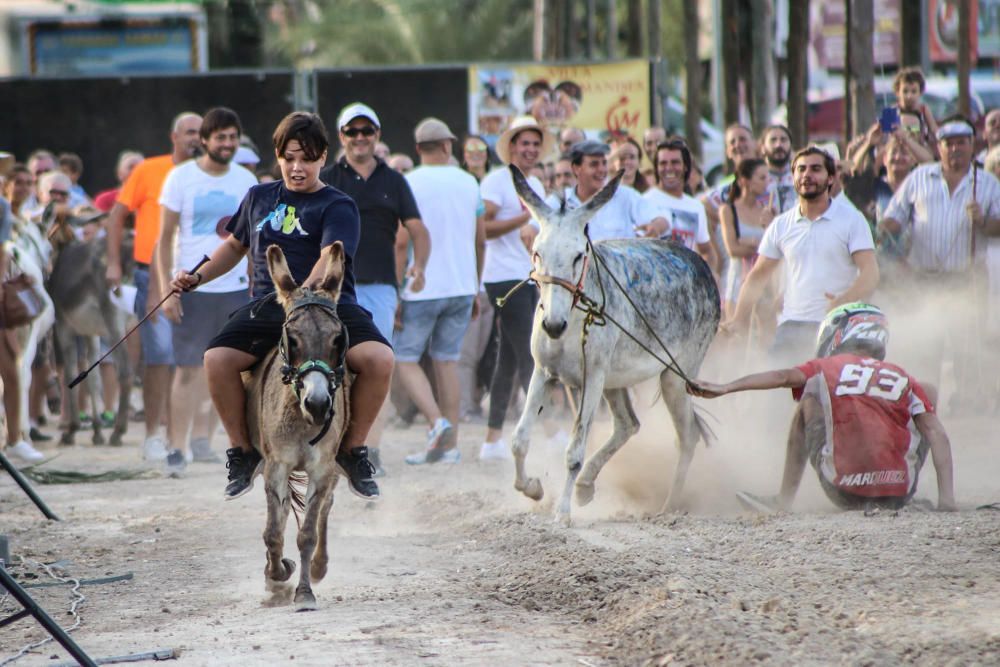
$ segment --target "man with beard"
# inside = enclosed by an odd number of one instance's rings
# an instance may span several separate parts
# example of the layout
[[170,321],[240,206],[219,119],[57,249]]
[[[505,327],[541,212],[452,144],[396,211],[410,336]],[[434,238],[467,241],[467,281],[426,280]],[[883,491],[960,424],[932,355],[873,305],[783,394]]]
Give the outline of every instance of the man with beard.
[[[117,289],[122,279],[121,247],[125,222],[130,213],[135,213],[135,233],[133,253],[136,266],[134,281],[137,289],[135,312],[140,319],[162,299],[158,272],[150,270],[159,233],[161,211],[159,201],[163,183],[174,166],[190,159],[200,147],[199,129],[203,118],[195,113],[183,112],[174,119],[171,133],[172,153],[149,158],[136,167],[125,182],[107,220],[107,258],[106,279],[111,289]],[[171,367],[174,363],[171,323],[155,312],[139,330],[142,350],[143,372],[143,405],[146,427],[143,455],[149,461],[164,461],[167,456],[166,440],[157,433],[167,409],[167,389],[170,385]]]
[[[238,147],[242,129],[238,115],[226,107],[217,107],[206,112],[200,128],[202,156],[173,168],[165,180],[160,198],[162,213],[155,263],[161,284],[168,285],[174,272],[195,266],[203,256],[211,256],[228,235],[225,226],[256,179],[250,171],[232,161]],[[247,263],[244,257],[230,270],[196,292],[176,293],[163,305],[163,314],[172,324],[172,342],[176,367],[170,398],[171,412],[168,427],[168,470],[173,474],[181,473],[188,461],[220,462],[209,447],[215,423],[214,413],[202,411],[209,398],[203,365],[203,353],[216,332],[222,329],[230,314],[249,301]],[[192,438],[188,447],[188,430]]]
[[746,332],[754,306],[758,303],[771,277],[781,260],[785,260],[787,281],[778,325],[771,351],[782,359],[802,359],[809,354],[820,324],[831,309],[843,304],[867,299],[877,286],[879,278],[871,232],[866,220],[856,209],[830,197],[829,190],[837,170],[833,158],[823,150],[814,146],[799,150],[791,164],[799,204],[775,218],[765,232],[758,249],[759,257],[741,289],[734,316],[721,326],[725,330],[741,334]]
[[765,128],[760,143],[763,157],[768,166],[770,173],[770,183],[768,189],[769,204],[778,213],[782,213],[793,207],[796,201],[795,196],[796,190],[792,173],[788,163],[791,155],[791,137],[790,132],[784,125],[773,125]]

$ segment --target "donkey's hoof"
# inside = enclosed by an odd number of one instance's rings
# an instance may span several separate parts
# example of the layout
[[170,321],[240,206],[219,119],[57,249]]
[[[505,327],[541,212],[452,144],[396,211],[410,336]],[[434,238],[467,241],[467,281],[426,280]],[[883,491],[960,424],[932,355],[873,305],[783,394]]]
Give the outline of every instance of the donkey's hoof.
[[309,590],[297,590],[294,597],[294,601],[295,611],[299,612],[304,611],[315,611],[318,607],[314,594]]
[[314,582],[319,582],[324,578],[327,573],[327,562],[320,563],[315,561],[311,564],[310,571],[310,579]]
[[296,562],[288,558],[282,558],[282,563],[285,573],[282,581],[289,579],[295,571],[296,567]]
[[535,501],[540,501],[544,495],[544,491],[540,481],[538,478],[529,478],[522,489],[522,493],[529,498]]
[[123,433],[117,432],[113,432],[111,436],[109,441],[109,445],[114,446],[122,446],[123,442]]
[[554,522],[559,525],[565,528],[569,528],[572,526],[572,522],[571,515],[567,512],[557,512],[554,518]]
[[91,441],[93,446],[101,446],[106,444],[106,441],[102,433],[98,432],[94,432],[93,436]]
[[584,483],[578,481],[575,486],[575,493],[577,501],[580,506],[584,506],[588,504],[593,500],[595,493],[595,487],[593,483]]
[[68,432],[63,432],[60,438],[59,444],[63,446],[71,446],[75,444],[75,437],[73,431],[66,431]]

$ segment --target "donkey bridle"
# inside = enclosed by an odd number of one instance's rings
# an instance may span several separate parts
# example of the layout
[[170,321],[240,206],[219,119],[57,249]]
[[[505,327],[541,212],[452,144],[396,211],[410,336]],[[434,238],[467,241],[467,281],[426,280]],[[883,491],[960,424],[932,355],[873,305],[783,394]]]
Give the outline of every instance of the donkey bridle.
[[297,366],[292,366],[289,361],[287,351],[287,326],[293,313],[299,310],[311,307],[319,308],[334,318],[339,320],[336,310],[336,304],[325,298],[309,295],[295,302],[287,313],[278,347],[278,351],[282,364],[281,369],[282,383],[291,386],[298,400],[304,384],[303,377],[310,372],[321,372],[327,380],[330,397],[330,405],[321,430],[317,436],[308,442],[313,446],[324,437],[330,428],[334,414],[334,399],[337,391],[344,383],[346,351],[349,345],[347,328],[342,326],[341,335],[343,342],[336,366],[332,367],[326,362],[320,359],[309,359]]

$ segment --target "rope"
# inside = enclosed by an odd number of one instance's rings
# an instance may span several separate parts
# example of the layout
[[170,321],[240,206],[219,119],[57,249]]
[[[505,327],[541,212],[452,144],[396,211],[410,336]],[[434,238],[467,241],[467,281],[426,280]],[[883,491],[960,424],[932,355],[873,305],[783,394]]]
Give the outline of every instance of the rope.
[[[73,625],[64,629],[68,634],[78,628],[82,623],[82,617],[77,613],[77,609],[86,600],[86,596],[79,592],[81,583],[78,579],[71,577],[62,577],[54,573],[49,565],[34,561],[29,561],[19,556],[21,566],[28,564],[44,569],[49,576],[59,582],[72,584],[71,594],[74,598],[70,606],[68,613],[76,619]],[[54,640],[50,636],[37,642],[25,646],[15,654],[0,661],[0,667],[12,663],[32,651]]]
[[[543,281],[558,285],[572,292],[575,300],[573,308],[582,311],[585,315],[581,339],[581,356],[583,361],[581,397],[578,408],[578,414],[582,414],[587,379],[586,346],[590,325],[605,326],[609,321],[643,350],[659,362],[668,370],[679,376],[688,387],[693,386],[693,381],[681,368],[667,346],[658,335],[648,320],[615,276],[587,235],[587,251],[596,258],[595,269],[597,273],[597,283],[601,292],[600,303],[588,296],[581,286],[574,288],[567,281],[560,279],[551,279]],[[641,341],[606,311],[606,292],[601,273],[602,267],[607,274],[638,316],[647,330],[670,361],[666,360]],[[510,297],[528,283],[533,281],[537,282],[536,274],[532,272],[529,277],[516,284],[502,297],[496,299],[497,307],[502,308]]]

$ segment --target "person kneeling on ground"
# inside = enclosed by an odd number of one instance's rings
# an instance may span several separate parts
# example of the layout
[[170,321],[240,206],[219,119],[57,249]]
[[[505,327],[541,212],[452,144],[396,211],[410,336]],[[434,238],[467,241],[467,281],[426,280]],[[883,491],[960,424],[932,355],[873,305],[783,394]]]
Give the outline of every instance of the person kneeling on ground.
[[344,245],[346,264],[337,313],[348,331],[350,346],[345,360],[356,377],[352,384],[350,421],[336,459],[355,495],[374,501],[380,496],[364,442],[389,389],[394,360],[391,347],[377,329],[369,313],[357,304],[352,266],[360,234],[358,206],[342,192],[321,182],[318,175],[327,158],[328,138],[320,117],[314,114],[294,111],[279,122],[272,140],[283,180],[252,186],[225,228],[230,235],[198,272],[177,271],[170,286],[178,292],[187,291],[227,273],[249,250],[252,258],[252,302],[233,313],[225,326],[209,344],[204,359],[209,391],[233,447],[227,450],[229,481],[224,494],[228,501],[248,492],[262,467],[262,456],[251,447],[246,420],[246,395],[240,374],[264,358],[280,339],[286,313],[274,297],[275,289],[268,271],[265,252],[272,243],[281,247],[296,283],[313,289],[323,278],[325,259],[322,254],[339,239]]
[[831,310],[820,327],[817,342],[817,358],[796,367],[748,375],[726,384],[714,384],[697,380],[687,390],[696,397],[715,398],[732,392],[789,387],[799,404],[791,425],[780,493],[775,497],[760,497],[744,492],[736,494],[741,503],[751,509],[767,513],[789,509],[799,486],[808,459],[816,470],[822,487],[832,502],[842,509],[882,508],[899,509],[912,498],[929,447],[937,476],[939,510],[956,511],[950,442],[928,395],[934,393],[923,388],[900,367],[884,361],[889,323],[879,308],[865,303],[850,303]]

